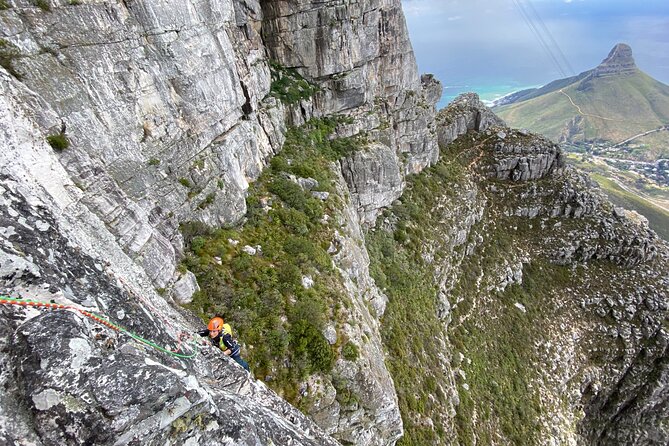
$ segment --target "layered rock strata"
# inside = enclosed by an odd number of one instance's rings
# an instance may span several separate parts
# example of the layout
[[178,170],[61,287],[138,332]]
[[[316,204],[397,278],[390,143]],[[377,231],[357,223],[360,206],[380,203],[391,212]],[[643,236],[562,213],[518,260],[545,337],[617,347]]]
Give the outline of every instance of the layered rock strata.
[[[0,73],[3,144],[2,161],[3,182],[17,184],[26,197],[44,193],[45,210],[68,220],[67,230],[82,234],[72,243],[88,256],[109,257],[103,265],[160,304],[162,318],[178,318],[151,289],[167,289],[167,296],[185,304],[197,287],[191,274],[175,271],[183,247],[178,225],[191,219],[213,226],[237,223],[246,212],[245,191],[274,153],[280,150],[288,123],[298,124],[316,116],[342,112],[354,118],[341,134],[369,133],[378,156],[357,162],[348,159],[353,205],[364,220],[373,221],[380,208],[400,196],[404,176],[434,162],[437,156],[433,108],[440,95],[440,83],[431,77],[418,76],[399,1],[362,3],[257,2],[253,0],[175,4],[145,0],[139,2],[50,4],[43,8],[14,2],[0,11],[3,68]],[[373,444],[391,443],[402,433],[394,390],[379,353],[377,318],[384,312],[382,292],[352,289],[353,298],[364,292],[357,323],[377,341],[371,351],[363,350],[360,372],[346,378],[361,389],[375,389],[361,407],[323,424],[330,433],[341,429],[348,441]],[[319,93],[287,107],[271,94],[270,62],[296,69],[319,88]],[[23,265],[21,250],[3,260],[5,291],[22,295],[25,275],[15,273],[7,262]],[[100,311],[108,305],[70,292],[65,277],[47,288]],[[110,317],[119,323],[140,324],[124,307],[134,299],[127,296]],[[375,177],[382,184],[397,184],[389,191],[369,191],[356,177]],[[47,135],[64,135],[70,146],[58,153],[45,144]],[[391,179],[374,167],[392,153]],[[282,51],[280,42],[317,42],[314,47],[295,46],[295,51]],[[29,270],[47,268],[51,257],[37,258]],[[358,266],[352,272],[342,260],[342,269],[357,280]],[[6,246],[16,243],[9,228],[5,234]],[[123,436],[124,425],[115,427],[114,435]],[[96,245],[99,237],[105,238],[104,251]],[[94,372],[82,367],[80,377]],[[354,35],[359,31],[365,35],[363,42]],[[148,396],[137,407],[151,404]],[[40,291],[34,297],[52,298]],[[29,283],[43,283],[39,275]],[[366,301],[375,308],[371,317]]]
[[499,126],[506,127],[503,121],[482,103],[477,95],[473,93],[468,93],[459,96],[445,108],[439,111],[437,118],[437,130],[438,142],[440,146],[444,147],[451,143],[469,131],[483,131],[493,126]]
[[[96,313],[163,348],[187,354],[202,349],[194,359],[182,360],[134,341],[130,336],[110,329],[76,311],[64,310],[41,311],[27,306],[1,306],[0,377],[0,443],[45,445],[68,444],[236,444],[261,443],[319,445],[337,445],[316,425],[219,352],[187,341],[199,323],[175,310],[153,290],[145,272],[125,254],[103,222],[79,200],[83,193],[73,185],[65,169],[45,158],[34,158],[50,168],[48,185],[3,174],[0,189],[0,268],[4,291],[13,297],[67,305]],[[51,151],[41,143],[42,156]],[[5,173],[7,155],[2,153]]]
[[[441,95],[441,84],[431,76],[419,76],[399,1],[343,2],[339,0],[325,1],[301,0],[296,2],[266,2],[262,4],[265,17],[262,32],[271,58],[286,67],[295,69],[307,79],[318,84],[321,90],[314,95],[313,105],[301,104],[299,116],[293,115],[293,123],[300,123],[315,115],[344,113],[356,118],[348,131],[355,133],[365,131],[375,143],[369,152],[349,160],[344,168],[349,186],[364,223],[373,223],[380,209],[389,204],[400,195],[404,176],[419,171],[437,160],[438,152],[434,119],[435,106]],[[371,191],[360,188],[361,183],[372,185]]]
[[612,49],[606,59],[604,59],[600,65],[593,70],[592,77],[602,77],[607,75],[633,73],[638,70],[634,60],[631,47],[628,45],[623,43],[619,43]]
[[31,117],[39,130],[35,135],[65,133],[71,146],[57,156],[83,194],[81,200],[101,218],[115,235],[120,245],[146,270],[156,287],[163,288],[175,279],[174,270],[181,247],[178,225],[183,220],[197,220],[213,225],[238,221],[245,213],[244,193],[250,181],[258,176],[269,156],[280,148],[285,128],[281,104],[266,98],[271,80],[261,39],[254,27],[262,17],[259,7],[242,8],[237,2],[161,3],[148,0],[130,3],[54,5],[49,11],[23,4],[0,11],[3,40],[17,49],[9,64],[16,78],[3,77],[3,96],[12,102],[11,106]]

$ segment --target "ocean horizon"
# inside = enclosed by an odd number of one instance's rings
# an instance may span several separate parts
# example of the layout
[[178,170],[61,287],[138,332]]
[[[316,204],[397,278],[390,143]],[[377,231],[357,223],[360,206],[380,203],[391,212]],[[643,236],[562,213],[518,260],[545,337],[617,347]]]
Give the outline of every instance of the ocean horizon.
[[493,102],[505,96],[522,90],[541,87],[536,85],[525,86],[504,84],[505,85],[456,85],[444,86],[442,96],[437,106],[440,109],[446,106],[458,96],[463,93],[472,92],[477,93],[482,101],[488,106],[491,106]]

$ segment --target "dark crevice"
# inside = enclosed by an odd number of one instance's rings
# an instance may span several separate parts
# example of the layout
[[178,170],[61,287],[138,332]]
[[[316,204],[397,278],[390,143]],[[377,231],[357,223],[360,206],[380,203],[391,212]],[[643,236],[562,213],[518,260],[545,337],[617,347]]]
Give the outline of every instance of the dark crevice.
[[249,119],[249,115],[253,112],[253,108],[251,104],[250,94],[249,96],[248,90],[244,82],[240,82],[241,87],[245,98],[245,102],[242,106],[242,111],[244,115],[243,119],[247,120]]

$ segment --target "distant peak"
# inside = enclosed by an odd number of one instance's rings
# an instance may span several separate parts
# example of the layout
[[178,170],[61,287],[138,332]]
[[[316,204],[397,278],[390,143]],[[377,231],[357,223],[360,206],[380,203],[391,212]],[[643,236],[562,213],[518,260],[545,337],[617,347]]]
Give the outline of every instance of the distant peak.
[[628,44],[620,43],[613,47],[609,54],[595,70],[595,75],[600,76],[629,73],[635,71],[637,68],[633,56],[631,47]]

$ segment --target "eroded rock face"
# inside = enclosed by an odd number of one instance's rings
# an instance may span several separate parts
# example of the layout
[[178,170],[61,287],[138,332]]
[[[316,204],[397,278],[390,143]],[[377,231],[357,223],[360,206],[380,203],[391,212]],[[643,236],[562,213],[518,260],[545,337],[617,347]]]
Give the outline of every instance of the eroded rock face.
[[494,171],[489,172],[489,176],[502,180],[523,181],[536,180],[548,175],[558,173],[565,167],[565,157],[558,145],[540,137],[513,130],[507,129],[498,132],[495,136],[495,158]]
[[477,95],[473,93],[467,93],[460,96],[453,101],[445,108],[441,110],[437,116],[437,132],[439,145],[444,147],[452,142],[460,136],[471,130],[479,131],[483,131],[493,126],[505,126],[504,122],[482,103]]
[[[375,95],[394,100],[407,90],[417,90],[421,87],[415,61],[399,0],[385,1],[378,0],[344,3],[337,0],[324,1],[300,0],[293,2],[262,2],[265,19],[262,32],[271,57],[287,67],[299,68],[305,77],[322,81],[324,113],[335,113],[373,102]],[[353,103],[343,98],[353,98]]]
[[[384,148],[380,171],[372,163],[350,160],[353,203],[366,219],[373,220],[379,209],[400,195],[404,177],[434,162],[438,154],[434,127],[434,106],[441,93],[440,83],[430,76],[419,78],[399,1],[343,4],[307,2],[302,3],[238,1],[179,3],[147,0],[133,3],[53,5],[51,13],[26,4],[0,11],[0,35],[17,54],[9,63],[10,73],[0,69],[0,112],[3,134],[1,168],[17,197],[42,196],[44,209],[67,220],[56,229],[75,238],[70,243],[91,257],[107,258],[94,270],[82,272],[80,280],[112,270],[135,290],[145,290],[158,303],[165,318],[178,318],[161,297],[149,290],[166,288],[166,296],[185,304],[198,286],[187,273],[174,272],[183,248],[178,224],[192,219],[214,226],[237,223],[246,212],[245,191],[283,142],[287,122],[298,124],[314,116],[344,112],[354,119],[342,132],[349,134],[366,132]],[[360,349],[363,359],[349,380],[365,395],[360,407],[342,410],[343,420],[323,423],[347,430],[343,437],[362,445],[392,443],[402,434],[394,389],[382,359],[377,322],[386,302],[367,276],[367,298],[376,314],[370,318],[368,308],[354,315],[375,340],[374,347]],[[289,108],[269,95],[271,80],[267,55],[285,67],[298,67],[304,76],[320,87],[320,93]],[[23,280],[43,286],[43,272],[55,258],[47,256],[42,262],[26,260],[21,252],[9,252],[1,268],[4,277],[17,280],[8,291],[32,293]],[[82,427],[86,418],[97,419],[96,408],[79,420],[61,412],[62,426],[74,426],[71,439],[95,434],[101,443],[119,436],[125,441],[145,434],[123,429],[139,420],[117,407],[124,422],[110,430]],[[134,326],[143,324],[136,307],[130,312],[128,295],[116,307],[88,296],[75,301],[65,284],[73,278],[58,272],[54,294],[72,301],[111,311],[110,316]],[[45,376],[43,391],[26,405],[60,409],[63,395],[75,387],[49,387],[52,377]],[[65,133],[71,147],[56,153],[43,142],[48,134]],[[116,354],[109,368],[122,377],[122,364],[141,363],[141,359]],[[163,407],[142,408],[156,395],[149,392],[134,407],[143,414]],[[76,379],[98,373],[97,369],[81,367]],[[47,435],[26,426],[24,438]],[[176,395],[169,396],[164,407],[182,404]],[[269,441],[260,428],[251,427],[263,444]],[[299,44],[289,52],[280,46],[286,42]],[[154,321],[145,333],[161,333]],[[179,389],[179,383],[164,381],[161,386]],[[164,425],[159,416],[144,426]],[[347,50],[332,44],[330,31]],[[369,185],[354,176],[373,179]],[[374,182],[391,189],[385,193]],[[89,350],[76,339],[79,350]],[[364,276],[358,269],[350,274]]]
[[379,209],[392,203],[401,193],[404,187],[403,175],[400,170],[399,160],[395,152],[391,148],[379,143],[374,143],[365,150],[341,161],[342,172],[351,190],[356,196],[359,208],[359,212],[364,222],[373,222]]
[[623,43],[619,43],[614,46],[607,57],[598,67],[596,67],[592,74],[593,77],[602,77],[604,76],[631,73],[638,71],[633,56],[631,47]]
[[76,184],[84,193],[81,200],[107,224],[125,250],[141,264],[158,287],[164,287],[171,281],[181,244],[177,229],[180,221],[195,219],[213,225],[235,222],[245,213],[244,193],[250,181],[258,176],[268,157],[281,147],[284,129],[282,106],[271,100],[263,102],[269,90],[270,75],[257,25],[263,16],[256,2],[221,2],[187,3],[147,1],[129,3],[99,4],[93,3],[52,8],[48,13],[38,8],[18,6],[2,11],[2,38],[15,47],[18,56],[11,61],[12,71],[21,78],[21,88],[4,78],[2,95],[35,119],[41,134],[53,134],[64,130],[71,143],[59,158]]
[[[286,67],[297,69],[304,77],[318,84],[321,90],[314,95],[313,107],[301,106],[301,115],[292,117],[295,123],[303,122],[313,115],[345,113],[355,118],[350,127],[350,133],[367,132],[372,139],[388,147],[389,151],[382,161],[388,168],[381,171],[371,164],[354,159],[348,161],[346,178],[365,222],[373,221],[381,208],[387,204],[390,195],[399,196],[397,172],[403,177],[411,173],[416,173],[437,160],[438,152],[434,120],[435,106],[441,95],[441,84],[431,76],[419,77],[399,0],[354,2],[300,0],[296,2],[266,2],[262,4],[265,17],[262,32],[271,58]],[[379,184],[392,184],[391,188],[377,203],[368,195],[375,194]],[[352,176],[366,178],[352,183]]]

